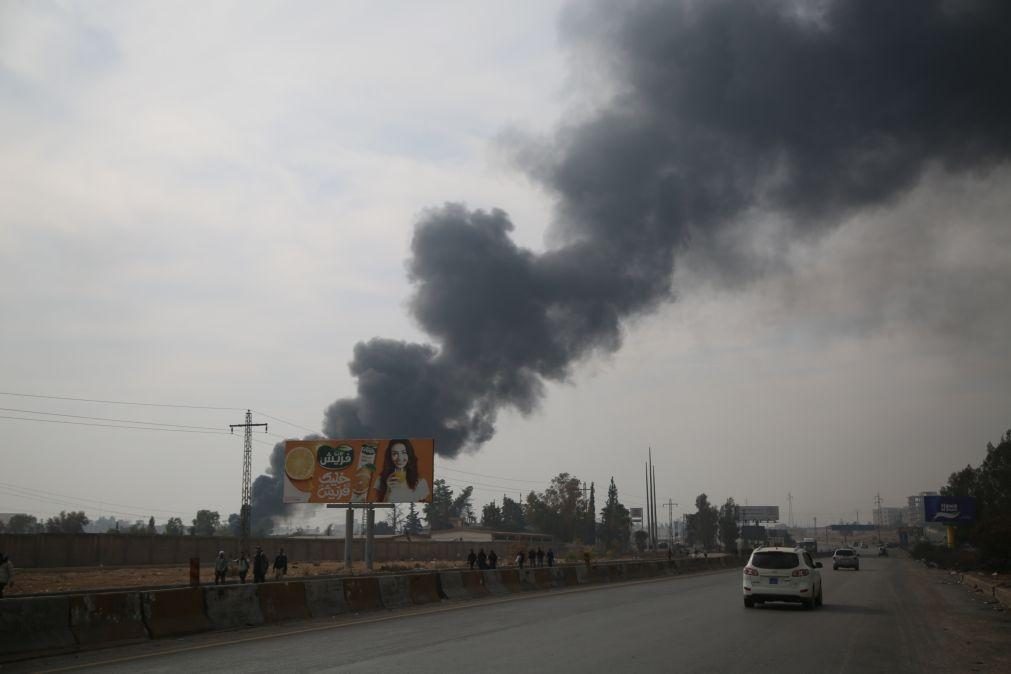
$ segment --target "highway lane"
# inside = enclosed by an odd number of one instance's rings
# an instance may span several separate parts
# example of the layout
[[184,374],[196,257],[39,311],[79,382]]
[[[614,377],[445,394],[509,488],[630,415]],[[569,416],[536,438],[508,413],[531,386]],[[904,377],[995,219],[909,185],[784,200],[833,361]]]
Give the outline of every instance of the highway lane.
[[230,633],[223,638],[237,643],[215,643],[197,638],[183,642],[178,652],[155,655],[122,649],[28,663],[34,671],[93,663],[104,671],[156,672],[203,671],[275,672],[279,670],[343,672],[602,672],[651,671],[725,672],[861,672],[1002,671],[980,661],[951,628],[951,611],[973,609],[963,587],[944,595],[910,560],[863,558],[860,572],[824,569],[825,607],[810,612],[793,605],[768,605],[750,610],[743,607],[739,571],[520,596],[514,600],[462,604],[419,615],[388,613],[370,615],[371,621],[334,628],[305,623],[312,631],[271,638],[259,628]]

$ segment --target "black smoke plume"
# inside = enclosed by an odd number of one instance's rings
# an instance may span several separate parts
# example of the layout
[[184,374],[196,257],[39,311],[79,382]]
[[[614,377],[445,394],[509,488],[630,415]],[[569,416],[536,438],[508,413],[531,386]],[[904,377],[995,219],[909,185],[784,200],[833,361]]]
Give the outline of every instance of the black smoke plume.
[[1011,87],[1007,86],[1011,49],[1011,3],[1005,1],[857,0],[811,3],[764,0],[576,4],[562,16],[561,31],[578,67],[599,69],[606,95],[596,108],[564,123],[550,139],[513,140],[511,149],[525,170],[558,197],[549,250],[541,255],[517,246],[509,236],[514,226],[502,210],[472,211],[454,203],[430,211],[417,223],[408,268],[415,291],[409,305],[412,315],[438,346],[376,338],[357,345],[349,368],[357,380],[357,397],[335,401],[325,412],[326,436],[435,436],[439,453],[450,457],[493,437],[497,411],[508,406],[527,413],[537,406],[547,380],[565,380],[574,364],[596,351],[609,352],[621,347],[622,321],[673,299],[672,275],[676,258],[693,259],[725,279],[745,278],[761,270],[751,249],[755,214],[773,215],[787,237],[813,236],[858,210],[886,206],[915,185],[928,169],[984,172],[1007,161],[1011,143]]

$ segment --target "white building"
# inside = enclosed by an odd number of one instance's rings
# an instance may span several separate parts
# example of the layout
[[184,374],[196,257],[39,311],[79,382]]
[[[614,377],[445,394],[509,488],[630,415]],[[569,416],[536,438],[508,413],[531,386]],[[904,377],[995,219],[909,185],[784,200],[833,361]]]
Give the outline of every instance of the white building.
[[908,504],[905,524],[909,526],[919,527],[924,525],[925,521],[924,496],[935,496],[939,494],[935,491],[925,491],[908,497]]

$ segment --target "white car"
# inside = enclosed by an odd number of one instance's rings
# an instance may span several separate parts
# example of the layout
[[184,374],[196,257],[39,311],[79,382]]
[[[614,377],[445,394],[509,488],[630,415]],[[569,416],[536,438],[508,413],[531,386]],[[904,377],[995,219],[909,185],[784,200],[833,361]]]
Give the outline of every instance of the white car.
[[812,609],[823,604],[823,594],[821,573],[822,563],[814,561],[810,554],[802,549],[786,547],[764,547],[755,549],[743,571],[743,594],[745,607],[752,608],[755,604],[774,601],[801,603],[807,609]]

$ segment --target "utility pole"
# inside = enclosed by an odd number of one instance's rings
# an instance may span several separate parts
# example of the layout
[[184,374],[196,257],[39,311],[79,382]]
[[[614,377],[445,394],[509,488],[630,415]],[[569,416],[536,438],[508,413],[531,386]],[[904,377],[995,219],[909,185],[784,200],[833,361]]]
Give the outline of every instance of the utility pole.
[[251,460],[252,428],[262,426],[267,433],[267,423],[253,424],[251,410],[247,409],[244,424],[230,424],[232,434],[236,428],[244,428],[243,476],[242,481],[242,498],[240,512],[240,552],[247,552],[248,543],[251,531]]
[[652,534],[652,520],[651,499],[650,476],[650,463],[648,459],[645,466],[646,472],[646,499],[645,518],[646,530],[650,541]]
[[880,546],[882,540],[881,533],[881,524],[883,517],[880,492],[878,492],[875,499],[877,518],[876,516],[877,522],[878,543]]
[[651,480],[653,516],[653,530],[652,535],[654,552],[657,548],[658,544],[658,527],[657,506],[656,497],[655,474],[655,467],[651,465]]
[[792,499],[792,493],[788,493],[788,526],[792,528],[795,526],[793,514]]
[[669,522],[669,538],[668,545],[672,547],[674,538],[673,533],[673,517],[672,515],[673,507],[678,506],[678,504],[673,502],[672,499],[669,498],[667,503],[663,505],[668,508]]

